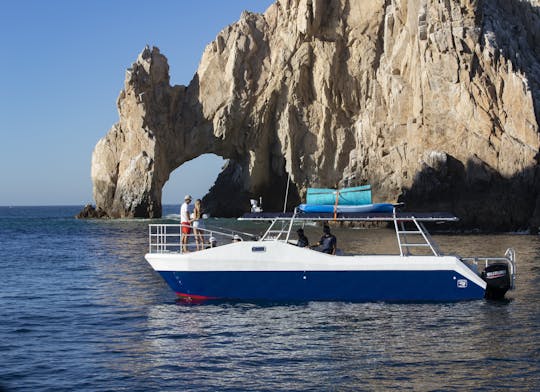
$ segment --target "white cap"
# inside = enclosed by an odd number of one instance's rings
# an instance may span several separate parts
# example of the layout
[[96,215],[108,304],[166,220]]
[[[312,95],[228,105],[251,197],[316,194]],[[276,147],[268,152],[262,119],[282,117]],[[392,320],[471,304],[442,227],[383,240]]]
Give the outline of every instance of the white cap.
[[186,195],[184,198],[184,200],[189,200],[187,199],[191,200],[192,200],[192,199],[191,195]]

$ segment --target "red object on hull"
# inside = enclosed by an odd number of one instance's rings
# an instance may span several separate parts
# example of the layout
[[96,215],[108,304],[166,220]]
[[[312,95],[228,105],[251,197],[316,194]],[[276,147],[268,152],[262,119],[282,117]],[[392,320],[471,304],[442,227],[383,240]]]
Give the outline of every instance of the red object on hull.
[[178,296],[181,301],[190,302],[194,302],[198,303],[199,302],[203,302],[211,300],[217,300],[221,298],[217,297],[212,297],[199,295],[182,293],[176,292],[177,297]]

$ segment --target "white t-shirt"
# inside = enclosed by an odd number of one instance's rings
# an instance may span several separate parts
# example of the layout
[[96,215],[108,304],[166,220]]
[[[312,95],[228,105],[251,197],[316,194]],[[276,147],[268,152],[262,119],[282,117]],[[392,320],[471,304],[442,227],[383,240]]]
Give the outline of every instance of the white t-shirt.
[[181,222],[189,222],[190,220],[190,210],[189,206],[187,202],[184,202],[181,206],[180,214],[181,220]]

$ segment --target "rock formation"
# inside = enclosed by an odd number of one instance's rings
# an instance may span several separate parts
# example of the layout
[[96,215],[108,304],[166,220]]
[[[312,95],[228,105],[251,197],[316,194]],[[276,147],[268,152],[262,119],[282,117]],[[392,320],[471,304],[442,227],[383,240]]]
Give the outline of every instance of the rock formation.
[[87,204],[76,216],[75,214],[75,218],[80,219],[95,219],[108,218],[108,214],[100,208],[99,207],[97,208],[91,205],[92,204]]
[[217,215],[237,214],[248,207],[248,198],[262,196],[267,210],[281,208],[288,175],[291,180],[290,206],[298,203],[309,186],[330,187],[372,183],[376,201],[405,201],[410,208],[451,210],[461,217],[464,226],[498,230],[508,230],[540,226],[540,174],[537,161],[540,145],[537,113],[540,108],[540,3],[536,0],[277,0],[263,15],[244,12],[238,22],[224,29],[204,51],[198,70],[189,86],[170,86],[167,59],[155,48],[146,48],[127,72],[125,86],[118,99],[120,120],[95,147],[92,160],[95,205],[111,216],[161,216],[161,191],[171,172],[185,162],[210,151],[230,161],[204,202]]

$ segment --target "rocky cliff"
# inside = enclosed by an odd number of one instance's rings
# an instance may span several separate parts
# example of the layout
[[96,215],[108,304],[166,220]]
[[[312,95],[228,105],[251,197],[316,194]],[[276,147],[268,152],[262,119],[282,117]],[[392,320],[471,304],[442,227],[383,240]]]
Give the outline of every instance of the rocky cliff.
[[277,0],[263,15],[244,12],[238,22],[224,29],[204,51],[198,70],[189,86],[170,86],[167,59],[155,48],[146,48],[126,74],[125,86],[118,99],[120,120],[95,147],[92,159],[92,176],[96,205],[110,216],[161,216],[161,191],[171,172],[185,162],[205,153],[215,153],[230,161],[204,200],[211,213],[219,215],[237,214],[247,208],[249,196],[262,196],[267,210],[281,208],[288,175],[291,179],[290,206],[299,202],[308,186],[330,187],[372,183],[376,201],[405,201],[410,208],[451,210],[461,217],[464,226],[505,230],[536,227],[540,224],[540,190],[538,112],[540,105],[540,4],[535,0]]

